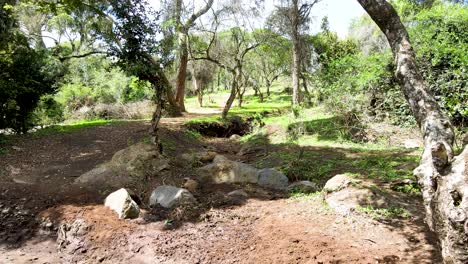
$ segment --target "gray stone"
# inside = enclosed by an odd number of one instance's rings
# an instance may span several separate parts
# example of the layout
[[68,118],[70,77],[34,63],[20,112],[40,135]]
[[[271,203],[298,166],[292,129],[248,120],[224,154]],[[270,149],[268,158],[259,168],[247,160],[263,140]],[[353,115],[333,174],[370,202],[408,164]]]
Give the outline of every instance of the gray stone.
[[188,190],[181,188],[176,187],[172,186],[165,185],[159,186],[151,193],[149,204],[151,208],[159,204],[160,205],[166,208],[170,208],[181,205],[190,204],[195,204],[196,200],[192,194]]
[[288,178],[282,173],[274,169],[270,168],[266,168],[259,171],[259,173],[258,184],[263,187],[280,190],[286,190],[288,187]]
[[212,162],[218,153],[211,151],[202,151],[200,152],[185,153],[181,155],[181,158],[186,161],[193,164],[193,163],[198,162],[205,163]]
[[229,139],[234,140],[238,140],[242,137],[240,135],[234,134],[230,136]]
[[115,153],[110,162],[104,163],[89,171],[83,174],[75,180],[75,183],[88,184],[99,184],[117,188],[123,186],[136,179],[146,180],[150,176],[154,175],[169,167],[168,161],[160,155],[157,149],[154,145],[147,143],[138,143]]
[[212,163],[217,163],[222,162],[229,161],[225,156],[221,155],[215,155],[215,156],[212,161],[214,162]]
[[106,206],[118,213],[119,218],[124,219],[128,218],[132,219],[134,218],[138,218],[140,210],[138,206],[135,201],[134,202],[129,193],[126,189],[122,188],[108,195],[105,200],[105,206]]
[[360,207],[365,207],[371,205],[376,208],[387,207],[390,203],[385,198],[384,196],[367,188],[348,187],[338,191],[334,192],[330,194],[326,197],[326,201],[330,208],[341,214],[348,214],[353,211]]
[[217,155],[214,159],[213,163],[207,165],[196,170],[198,174],[201,179],[206,180],[212,181],[216,183],[258,183],[258,170],[250,165],[239,162],[231,161],[220,155]]
[[338,191],[347,187],[353,183],[354,182],[358,183],[359,181],[356,180],[345,174],[340,174],[333,177],[327,181],[323,189],[323,191],[328,192],[333,192]]
[[318,191],[318,188],[316,184],[312,182],[308,181],[298,181],[300,182],[295,182],[289,185],[288,188],[289,191],[299,191],[303,193],[313,193]]

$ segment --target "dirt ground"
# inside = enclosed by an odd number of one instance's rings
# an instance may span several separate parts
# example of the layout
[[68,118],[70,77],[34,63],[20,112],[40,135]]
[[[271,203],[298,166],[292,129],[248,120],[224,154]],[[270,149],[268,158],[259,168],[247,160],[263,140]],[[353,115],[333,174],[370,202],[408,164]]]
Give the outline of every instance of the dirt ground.
[[[252,185],[205,185],[195,196],[203,206],[193,217],[182,217],[172,221],[169,217],[187,212],[167,212],[161,209],[143,209],[141,218],[133,220],[119,220],[116,214],[102,205],[107,191],[96,186],[86,188],[71,183],[81,174],[110,159],[115,152],[146,137],[149,124],[145,122],[128,122],[88,128],[68,134],[56,134],[45,137],[21,136],[10,142],[13,151],[0,156],[0,216],[0,263],[351,263],[440,263],[441,259],[434,236],[429,232],[423,221],[423,209],[419,200],[412,201],[416,213],[410,218],[381,222],[359,214],[338,215],[325,205],[321,196],[290,197],[286,194],[262,189]],[[162,128],[163,139],[169,138],[178,144],[169,148],[174,160],[188,149],[209,149],[231,157],[239,150],[240,145],[227,139],[204,139],[199,142],[185,138],[180,124],[190,116],[174,119],[163,119]],[[185,176],[194,173],[173,162],[168,183],[179,184]],[[68,242],[73,242],[65,247],[58,237],[64,226],[77,227],[77,219],[81,221],[80,226]],[[249,194],[249,198],[232,201],[224,201],[225,193],[241,188]],[[148,189],[154,188],[161,181],[153,181]]]

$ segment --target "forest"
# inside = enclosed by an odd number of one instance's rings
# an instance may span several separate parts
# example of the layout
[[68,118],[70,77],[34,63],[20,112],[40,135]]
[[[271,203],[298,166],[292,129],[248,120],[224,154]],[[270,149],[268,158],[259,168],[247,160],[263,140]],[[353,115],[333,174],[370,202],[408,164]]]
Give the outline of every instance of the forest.
[[467,0],[94,0],[0,0],[0,263],[468,263],[468,6]]

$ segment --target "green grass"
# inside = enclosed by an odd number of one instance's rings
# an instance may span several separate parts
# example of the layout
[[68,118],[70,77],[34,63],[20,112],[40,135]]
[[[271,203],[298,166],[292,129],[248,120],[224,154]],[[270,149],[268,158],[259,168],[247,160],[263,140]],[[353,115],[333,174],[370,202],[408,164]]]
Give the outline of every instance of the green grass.
[[[292,109],[290,105],[290,96],[281,93],[281,85],[277,85],[269,98],[265,98],[264,102],[260,102],[258,97],[249,94],[245,96],[243,108],[233,107],[229,116],[254,116],[259,118],[264,125],[276,127],[275,132],[271,134],[266,133],[266,128],[256,128],[253,133],[241,137],[241,143],[252,145],[273,145],[279,148],[262,159],[257,159],[255,166],[262,167],[275,167],[287,175],[290,180],[310,180],[320,185],[336,174],[347,173],[359,178],[369,178],[390,181],[413,178],[412,170],[418,165],[419,157],[410,154],[405,150],[391,146],[383,139],[374,143],[362,142],[356,142],[349,131],[350,126],[343,125],[347,118],[337,116],[321,107],[316,107],[307,109],[301,108]],[[216,115],[191,120],[187,123],[217,122],[221,123],[226,122]],[[226,93],[209,95],[212,99],[212,105],[217,104],[221,107],[222,98]],[[361,124],[354,124],[353,128],[362,129]],[[416,190],[405,190],[401,192],[412,192]]]
[[400,218],[408,218],[412,215],[406,209],[398,207],[382,208],[374,208],[373,206],[369,205],[365,207],[359,207],[358,206],[357,211],[368,215],[377,220],[384,220]]
[[[36,136],[41,136],[53,134],[70,133],[87,128],[106,125],[121,123],[126,122],[131,122],[127,120],[115,120],[99,119],[94,120],[84,120],[76,122],[60,125],[56,125],[44,128],[31,133]],[[137,120],[130,120],[133,121],[139,121]]]

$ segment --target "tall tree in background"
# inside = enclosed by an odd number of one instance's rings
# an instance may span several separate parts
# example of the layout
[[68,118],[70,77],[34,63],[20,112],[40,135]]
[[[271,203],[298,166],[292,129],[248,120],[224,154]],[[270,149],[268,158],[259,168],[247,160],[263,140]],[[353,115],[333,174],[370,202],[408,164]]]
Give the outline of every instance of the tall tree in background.
[[426,220],[430,228],[437,233],[441,244],[443,257],[446,263],[468,263],[468,180],[467,176],[468,150],[467,146],[459,156],[452,160],[454,135],[452,125],[430,92],[416,64],[415,55],[411,45],[407,31],[394,8],[386,0],[357,0],[376,23],[386,36],[395,58],[396,70],[395,74],[398,81],[422,132],[424,139],[424,149],[420,165],[415,171],[423,190],[424,203],[426,210]]
[[292,63],[291,67],[292,89],[293,92],[292,97],[292,104],[297,106],[300,102],[300,89],[301,67],[301,35],[308,30],[308,24],[310,21],[310,13],[313,6],[321,0],[304,1],[296,0],[283,0],[279,6],[277,6],[272,15],[269,17],[268,22],[269,26],[274,28],[279,32],[288,36],[292,43]]
[[[192,36],[193,40],[198,39],[196,47],[193,45],[196,41],[190,41],[189,49],[193,60],[204,60],[212,62],[229,73],[232,77],[230,87],[231,90],[222,112],[222,117],[226,118],[231,107],[237,95],[242,105],[242,85],[245,84],[244,79],[244,64],[246,59],[246,55],[251,52],[267,39],[271,35],[264,32],[255,31],[252,25],[253,20],[259,16],[258,4],[240,1],[227,4],[213,14],[212,22],[209,29],[202,26],[199,30],[200,34]],[[229,29],[219,32],[218,28],[231,26]]]
[[175,0],[175,19],[177,35],[179,43],[179,49],[178,47],[179,57],[179,63],[176,81],[176,100],[179,106],[181,111],[185,111],[184,98],[185,100],[185,84],[187,73],[187,68],[189,56],[187,43],[188,39],[188,35],[190,28],[194,25],[195,21],[209,10],[213,4],[214,0],[208,0],[203,7],[199,10],[193,13],[183,22],[183,0]]

